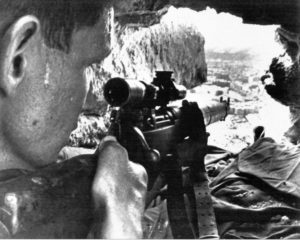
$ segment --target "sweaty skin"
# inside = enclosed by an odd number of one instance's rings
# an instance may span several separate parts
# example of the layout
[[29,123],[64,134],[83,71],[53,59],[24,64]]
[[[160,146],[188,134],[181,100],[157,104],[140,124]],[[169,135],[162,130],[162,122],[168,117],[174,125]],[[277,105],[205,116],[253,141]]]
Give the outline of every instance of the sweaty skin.
[[[0,149],[1,155],[0,170],[14,168],[34,170],[56,161],[58,152],[67,143],[70,132],[76,127],[77,119],[87,94],[87,84],[83,73],[85,68],[92,63],[101,61],[107,56],[111,49],[111,34],[108,25],[113,17],[113,12],[106,10],[106,14],[102,14],[97,24],[92,27],[85,27],[73,32],[70,49],[68,53],[47,47],[41,31],[39,19],[33,16],[24,16],[16,20],[6,31],[1,41],[0,62]],[[142,167],[130,162],[125,149],[120,146],[113,138],[105,139],[98,150],[98,167],[92,190],[95,206],[95,223],[90,235],[97,238],[111,237],[118,238],[142,238],[141,219],[144,208],[144,198],[146,190],[147,178],[145,171]],[[107,215],[101,214],[105,207]]]

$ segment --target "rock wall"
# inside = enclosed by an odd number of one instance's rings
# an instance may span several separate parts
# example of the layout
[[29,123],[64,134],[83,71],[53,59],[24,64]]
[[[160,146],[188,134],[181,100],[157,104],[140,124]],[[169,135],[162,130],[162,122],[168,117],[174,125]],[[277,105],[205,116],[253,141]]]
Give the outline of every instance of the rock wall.
[[[174,72],[173,76],[177,82],[190,88],[198,85],[206,81],[207,71],[204,48],[205,41],[199,30],[192,26],[188,25],[176,25],[169,21],[162,18],[161,23],[147,28],[136,25],[121,27],[117,44],[109,56],[100,64],[96,64],[86,70],[86,75],[89,82],[90,88],[83,110],[84,114],[79,118],[79,128],[74,131],[71,136],[71,144],[80,146],[91,145],[89,140],[86,141],[82,140],[83,136],[91,136],[99,134],[93,126],[96,126],[94,120],[88,121],[91,115],[102,117],[107,114],[107,105],[104,100],[102,89],[105,82],[112,77],[119,77],[136,79],[151,82],[157,70],[169,70]],[[106,130],[103,127],[101,131]],[[107,122],[106,118],[103,122]]]

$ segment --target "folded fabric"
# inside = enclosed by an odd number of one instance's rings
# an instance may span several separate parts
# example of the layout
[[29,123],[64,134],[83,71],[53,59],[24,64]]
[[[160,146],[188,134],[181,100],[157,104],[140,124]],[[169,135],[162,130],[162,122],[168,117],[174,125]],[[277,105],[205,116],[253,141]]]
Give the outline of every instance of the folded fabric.
[[257,141],[251,146],[240,153],[237,159],[219,174],[211,183],[212,192],[215,212],[218,224],[219,233],[222,238],[254,238],[258,239],[265,238],[271,239],[276,238],[300,238],[300,196],[299,191],[300,181],[297,177],[300,173],[300,152],[298,146],[289,146],[278,144],[273,140],[269,138],[262,138]]

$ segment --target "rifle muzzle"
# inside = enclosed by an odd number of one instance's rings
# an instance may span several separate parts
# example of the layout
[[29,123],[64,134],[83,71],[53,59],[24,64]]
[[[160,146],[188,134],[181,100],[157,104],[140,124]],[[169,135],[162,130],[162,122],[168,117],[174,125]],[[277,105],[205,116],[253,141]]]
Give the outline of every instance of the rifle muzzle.
[[104,89],[104,96],[106,100],[110,105],[115,106],[121,106],[133,104],[141,102],[144,100],[146,93],[146,85],[144,84],[140,81],[131,80],[127,80],[120,78],[112,78],[105,84]]

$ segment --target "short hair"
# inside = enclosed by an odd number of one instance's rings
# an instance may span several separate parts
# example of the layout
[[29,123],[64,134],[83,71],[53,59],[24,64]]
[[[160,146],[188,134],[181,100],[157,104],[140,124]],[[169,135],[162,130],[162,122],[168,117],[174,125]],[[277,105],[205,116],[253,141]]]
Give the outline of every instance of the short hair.
[[42,34],[48,47],[55,48],[63,51],[68,52],[70,48],[72,33],[81,28],[87,26],[94,26],[97,22],[108,0],[0,0],[0,19],[4,16],[9,16],[10,20],[7,24],[6,28],[10,26],[17,19],[26,15],[35,15],[40,21]]

